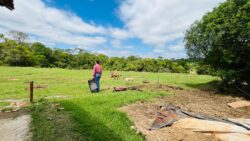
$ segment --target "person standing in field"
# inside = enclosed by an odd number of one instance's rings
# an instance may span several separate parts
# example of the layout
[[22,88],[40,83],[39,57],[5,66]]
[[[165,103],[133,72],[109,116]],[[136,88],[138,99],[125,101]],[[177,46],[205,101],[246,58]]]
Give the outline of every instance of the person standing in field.
[[93,68],[92,77],[95,81],[97,85],[97,92],[100,92],[100,81],[102,74],[102,68],[100,64],[100,61],[97,60],[96,63]]

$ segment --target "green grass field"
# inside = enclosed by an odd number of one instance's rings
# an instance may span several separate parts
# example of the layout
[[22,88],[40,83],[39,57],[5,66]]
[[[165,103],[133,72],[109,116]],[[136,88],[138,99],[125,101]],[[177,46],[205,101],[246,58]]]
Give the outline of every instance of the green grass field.
[[[29,96],[29,84],[24,82],[34,81],[34,85],[47,85],[48,87],[44,89],[35,89],[34,93],[35,103],[31,106],[32,122],[33,140],[75,140],[118,141],[118,140],[131,141],[144,140],[143,136],[137,134],[129,128],[133,124],[124,113],[118,111],[118,108],[127,104],[142,100],[149,100],[155,97],[166,95],[170,93],[154,91],[156,92],[148,92],[130,91],[115,93],[108,89],[114,86],[132,86],[141,84],[143,80],[147,80],[151,83],[158,83],[171,85],[180,86],[186,89],[198,88],[206,86],[211,82],[219,79],[215,77],[203,75],[180,74],[168,73],[155,73],[133,72],[121,72],[122,76],[119,80],[114,80],[110,78],[110,72],[105,70],[101,82],[102,93],[96,94],[91,94],[88,87],[87,80],[91,78],[91,70],[75,70],[55,69],[12,67],[0,67],[0,100],[7,99],[21,99],[28,100]],[[52,103],[59,103],[66,109],[60,112],[59,112],[50,108]],[[55,98],[48,100],[40,100],[49,96],[69,96],[63,99],[59,98]],[[125,76],[134,78],[134,81],[129,83],[124,81]]]

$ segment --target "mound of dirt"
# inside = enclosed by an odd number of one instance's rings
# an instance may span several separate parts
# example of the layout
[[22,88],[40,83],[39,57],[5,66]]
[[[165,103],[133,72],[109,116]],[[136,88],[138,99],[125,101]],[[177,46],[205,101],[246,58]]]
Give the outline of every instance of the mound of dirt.
[[[120,110],[126,112],[131,120],[134,121],[135,127],[137,129],[144,135],[148,141],[181,141],[179,140],[186,141],[214,141],[219,140],[212,136],[207,136],[203,134],[194,132],[188,130],[169,127],[163,128],[158,130],[150,131],[148,130],[153,122],[153,121],[160,106],[165,105],[171,104],[179,107],[184,110],[192,112],[199,113],[215,117],[224,118],[250,118],[250,107],[246,107],[242,108],[234,109],[227,106],[227,103],[238,101],[244,99],[242,98],[222,95],[218,95],[213,92],[197,90],[187,90],[175,89],[163,86],[162,85],[163,90],[168,91],[173,94],[168,96],[162,97],[151,102],[141,102],[122,107]],[[157,87],[152,85],[146,88],[152,88]]]

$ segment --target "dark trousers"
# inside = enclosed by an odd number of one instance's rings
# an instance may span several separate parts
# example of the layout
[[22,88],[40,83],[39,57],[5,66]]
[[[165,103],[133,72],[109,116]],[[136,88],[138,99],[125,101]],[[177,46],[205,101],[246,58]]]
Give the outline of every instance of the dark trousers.
[[96,73],[94,78],[97,85],[97,91],[100,92],[100,82],[101,74],[97,73],[97,75]]

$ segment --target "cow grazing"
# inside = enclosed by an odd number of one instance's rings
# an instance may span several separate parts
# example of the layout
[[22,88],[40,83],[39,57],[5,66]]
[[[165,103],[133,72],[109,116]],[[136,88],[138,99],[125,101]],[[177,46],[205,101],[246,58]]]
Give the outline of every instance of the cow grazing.
[[125,81],[128,82],[133,82],[134,78],[125,78]]
[[121,75],[120,76],[119,72],[115,71],[113,72],[111,72],[111,78],[113,78],[117,80],[118,80]]

